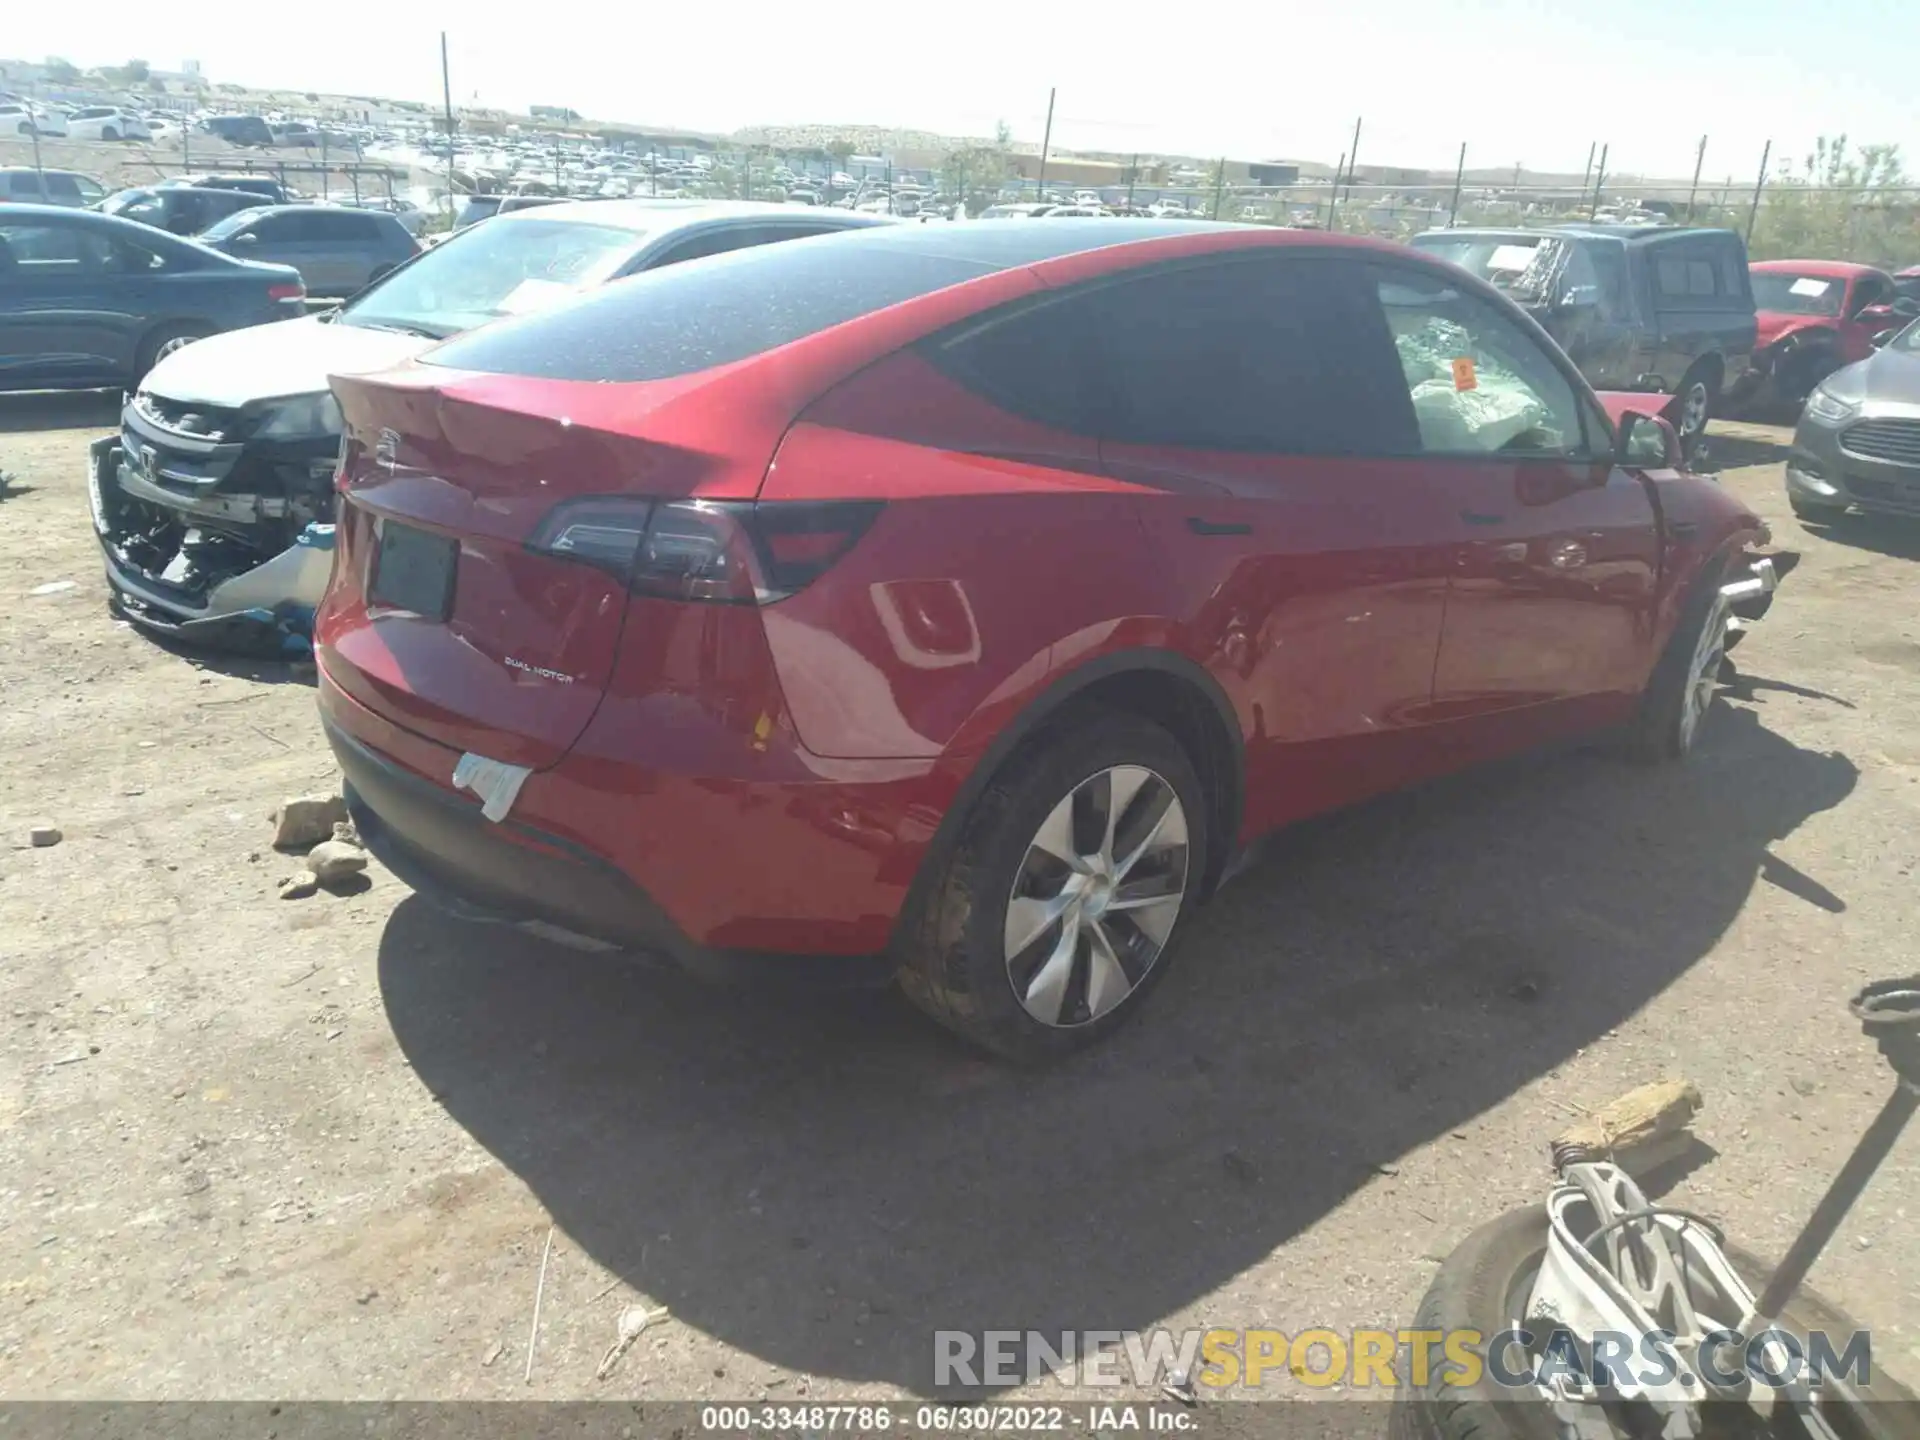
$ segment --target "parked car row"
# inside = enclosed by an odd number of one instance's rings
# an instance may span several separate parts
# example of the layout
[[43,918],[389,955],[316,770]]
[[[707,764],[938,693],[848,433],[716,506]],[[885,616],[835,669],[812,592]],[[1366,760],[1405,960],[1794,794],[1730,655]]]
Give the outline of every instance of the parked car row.
[[[469,915],[667,951],[696,972],[898,982],[933,1017],[990,1050],[1039,1059],[1097,1041],[1136,1012],[1240,847],[1298,818],[1540,741],[1620,727],[1647,757],[1683,756],[1699,739],[1734,618],[1764,614],[1776,579],[1765,527],[1732,493],[1684,469],[1664,394],[1596,389],[1528,310],[1558,316],[1496,263],[1491,283],[1432,254],[1302,231],[1109,217],[936,228],[775,204],[602,201],[527,208],[466,228],[330,313],[153,346],[116,438],[96,444],[90,502],[117,602],[144,626],[212,638],[311,609],[322,713],[360,833],[396,876]],[[106,215],[18,206],[0,212],[0,234],[24,250],[0,297],[106,279],[297,285],[294,276]],[[1693,245],[1621,256],[1629,283],[1665,297],[1662,265],[1709,263],[1714,300],[1747,293],[1745,260],[1700,231]],[[45,332],[92,302],[53,299],[36,313]]]

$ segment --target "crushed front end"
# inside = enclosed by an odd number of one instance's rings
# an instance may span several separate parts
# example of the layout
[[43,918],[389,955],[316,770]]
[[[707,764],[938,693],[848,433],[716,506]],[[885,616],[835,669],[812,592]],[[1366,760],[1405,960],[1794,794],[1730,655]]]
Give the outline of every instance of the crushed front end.
[[261,402],[234,409],[179,402],[143,390],[123,409],[121,434],[93,443],[88,494],[115,602],[128,619],[146,628],[206,644],[278,653],[303,652],[332,567],[333,478],[338,447],[338,417],[329,395]]

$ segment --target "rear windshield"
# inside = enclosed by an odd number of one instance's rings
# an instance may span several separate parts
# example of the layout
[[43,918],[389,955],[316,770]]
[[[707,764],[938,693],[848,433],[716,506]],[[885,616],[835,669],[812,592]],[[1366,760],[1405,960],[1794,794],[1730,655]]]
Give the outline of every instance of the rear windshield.
[[1751,271],[1750,280],[1756,309],[1771,312],[1812,316],[1839,317],[1846,288],[1844,280],[1828,276],[1797,275],[1792,273]]
[[1555,279],[1565,265],[1570,247],[1563,241],[1551,236],[1423,236],[1414,237],[1413,246],[1460,266],[1498,288],[1522,305],[1540,303],[1552,293]]
[[503,316],[523,315],[548,307],[610,278],[643,245],[644,232],[561,220],[522,220],[472,228],[444,242],[363,294],[340,311],[336,323],[375,328],[397,328],[442,339]]
[[742,360],[881,309],[998,269],[979,260],[847,241],[853,237],[826,236],[746,249],[621,280],[540,315],[500,322],[444,344],[423,357],[431,363],[462,369],[576,381],[633,382],[664,379]]

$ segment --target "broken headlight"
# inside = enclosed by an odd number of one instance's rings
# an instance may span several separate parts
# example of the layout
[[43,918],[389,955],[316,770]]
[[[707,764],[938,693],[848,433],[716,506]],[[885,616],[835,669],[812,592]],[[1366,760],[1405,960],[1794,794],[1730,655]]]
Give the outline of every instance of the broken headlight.
[[257,439],[291,440],[338,435],[344,427],[340,409],[331,392],[290,397],[270,403],[255,433]]

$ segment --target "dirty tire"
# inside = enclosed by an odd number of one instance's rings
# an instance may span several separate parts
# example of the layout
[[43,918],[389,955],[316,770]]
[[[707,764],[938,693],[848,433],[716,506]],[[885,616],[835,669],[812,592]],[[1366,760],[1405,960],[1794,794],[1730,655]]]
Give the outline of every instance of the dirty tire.
[[[965,818],[961,835],[904,936],[896,978],[907,998],[936,1021],[973,1043],[1019,1063],[1044,1063],[1098,1042],[1132,1017],[1165,974],[1196,902],[1212,841],[1203,787],[1184,748],[1166,729],[1127,712],[1073,709],[1043,726],[1003,765]],[[1129,993],[1112,1009],[1083,1024],[1050,1027],[1028,1014],[1015,993],[1005,953],[1006,912],[1017,875],[1044,820],[1083,782],[1115,766],[1143,766],[1164,779],[1179,800],[1188,829],[1185,890],[1166,944]]]
[[[1547,1218],[1544,1204],[1505,1213],[1469,1234],[1442,1264],[1419,1307],[1413,1328],[1453,1333],[1468,1328],[1490,1337],[1506,1328],[1526,1298],[1510,1301],[1523,1276],[1536,1265],[1546,1246]],[[1552,1440],[1556,1433],[1553,1415],[1545,1402],[1519,1402],[1483,1374],[1476,1386],[1450,1385],[1437,1363],[1424,1386],[1413,1386],[1410,1375],[1403,1377],[1389,1428],[1396,1440]],[[1802,1335],[1813,1329],[1845,1334],[1859,1328],[1854,1321],[1815,1292],[1803,1287],[1782,1317],[1788,1329]],[[1725,1244],[1723,1250],[1735,1270],[1757,1295],[1762,1291],[1773,1267],[1735,1245]],[[1913,1393],[1886,1373],[1874,1356],[1872,1400],[1912,1403]]]
[[143,378],[165,354],[185,343],[203,338],[212,333],[211,329],[204,325],[185,322],[162,324],[149,336],[139,350],[135,379]]
[[1714,559],[1704,566],[1694,581],[1667,647],[1654,669],[1627,737],[1627,752],[1636,760],[1653,763],[1683,758],[1693,747],[1683,732],[1682,719],[1687,700],[1691,666],[1702,629],[1715,606],[1725,566],[1724,559]]

